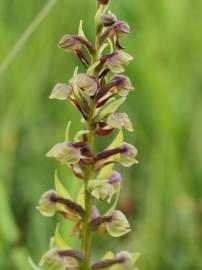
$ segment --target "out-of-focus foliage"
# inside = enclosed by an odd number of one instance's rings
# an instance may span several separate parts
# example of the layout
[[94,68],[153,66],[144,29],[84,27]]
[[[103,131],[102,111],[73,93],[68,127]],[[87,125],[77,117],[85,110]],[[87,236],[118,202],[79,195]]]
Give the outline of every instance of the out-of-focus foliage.
[[[135,125],[135,134],[127,134],[128,141],[138,146],[140,164],[128,170],[122,170],[124,178],[120,208],[128,214],[135,229],[133,233],[125,237],[124,244],[127,249],[142,251],[142,257],[139,264],[141,270],[183,270],[202,269],[202,140],[202,82],[201,69],[202,57],[201,18],[202,2],[198,0],[194,1],[182,0],[145,1],[135,0],[112,0],[112,6],[121,19],[129,21],[133,32],[126,41],[130,54],[134,55],[135,61],[126,69],[137,89],[130,96],[127,103],[127,112]],[[26,259],[30,253],[36,262],[46,249],[50,238],[53,233],[53,220],[43,219],[35,209],[40,194],[52,187],[54,178],[54,169],[58,163],[48,159],[44,155],[50,147],[57,142],[63,140],[63,131],[69,119],[73,119],[72,128],[75,132],[80,126],[78,113],[69,106],[57,101],[51,102],[47,98],[53,86],[58,82],[65,82],[73,75],[69,72],[79,63],[76,58],[56,48],[59,39],[65,33],[76,33],[78,26],[78,20],[83,19],[86,32],[90,39],[93,35],[92,28],[95,0],[60,0],[50,12],[48,16],[34,33],[12,63],[0,77],[0,249],[0,270],[25,270],[30,269]],[[47,1],[41,0],[17,1],[0,0],[0,63],[3,61],[20,36]],[[66,167],[59,165],[58,170],[63,181],[73,193],[79,189],[79,182],[69,181],[70,173]],[[110,247],[105,246],[106,236],[100,236],[94,239],[95,249],[95,257],[101,255],[99,250],[106,250],[116,245],[119,252],[117,242],[111,241]],[[61,223],[61,228],[71,246],[78,246],[74,237],[69,236],[70,228],[68,224]]]

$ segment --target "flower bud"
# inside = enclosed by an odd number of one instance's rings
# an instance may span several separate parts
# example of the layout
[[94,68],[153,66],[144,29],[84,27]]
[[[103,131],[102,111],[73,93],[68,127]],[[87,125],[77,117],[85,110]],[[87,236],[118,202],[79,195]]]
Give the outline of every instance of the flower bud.
[[111,201],[111,199],[115,192],[115,190],[112,184],[109,183],[108,180],[92,180],[90,181],[89,182],[89,190],[91,191],[91,195],[97,199],[98,200],[107,200],[108,203],[112,202]]
[[53,216],[57,211],[62,213],[66,218],[72,220],[72,221],[76,221],[78,220],[78,216],[83,216],[84,212],[84,210],[80,205],[73,201],[59,196],[55,190],[51,190],[49,191],[44,193],[41,197],[39,201],[39,206],[38,204],[37,208],[41,213],[43,215],[49,217]]
[[50,99],[67,100],[68,97],[71,96],[73,89],[71,84],[69,83],[63,84],[60,83],[56,84],[56,85],[52,91],[50,96],[49,97]]
[[60,256],[59,253],[60,250],[55,248],[50,250],[45,254],[44,254],[40,263],[41,267],[42,266],[45,264],[48,268],[48,269],[53,270],[62,270],[66,269],[67,263],[66,257]]
[[48,269],[53,270],[64,270],[66,269],[79,270],[79,262],[82,262],[84,258],[83,254],[80,251],[76,250],[62,250],[55,248],[53,248],[43,255],[43,256],[40,262],[40,266],[42,266],[44,265],[48,267]]
[[116,258],[122,260],[121,266],[122,264],[122,266],[125,270],[129,270],[133,269],[134,265],[135,261],[134,263],[134,258],[133,254],[130,253],[126,251],[123,251],[119,252],[116,256]]
[[103,106],[113,95],[118,94],[123,97],[126,97],[130,91],[134,89],[129,78],[123,75],[114,75],[108,83],[100,88],[96,96],[97,102],[96,106],[99,107]]
[[70,52],[80,50],[82,45],[80,40],[79,36],[73,35],[64,35],[60,41],[58,47],[63,49],[67,52]]
[[121,46],[119,41],[120,37],[127,35],[130,31],[130,27],[129,27],[128,23],[127,23],[123,21],[116,21],[118,22],[114,23],[113,27],[113,31],[110,33],[112,33],[111,38],[112,36],[113,41],[117,48],[122,49],[124,48]]
[[[120,50],[118,50],[108,55],[103,57],[104,58],[105,58],[107,68],[112,72],[115,73],[120,73],[124,71],[123,65],[125,65],[129,64],[129,61],[133,60],[133,57],[125,52]],[[101,60],[102,62],[102,59]]]
[[121,183],[122,179],[121,174],[120,173],[116,171],[112,171],[110,176],[109,183],[113,185],[116,185]]
[[42,195],[39,201],[39,205],[37,206],[37,210],[39,210],[42,215],[49,217],[53,216],[56,212],[58,210],[56,200],[58,197],[58,195],[55,190],[50,190],[48,191]]
[[120,148],[122,150],[120,154],[120,162],[123,166],[128,167],[134,165],[132,164],[137,164],[138,162],[136,158],[138,153],[137,149],[132,145],[124,142],[124,144],[123,142]]
[[66,164],[73,164],[78,163],[81,157],[81,153],[79,148],[74,147],[74,146],[72,143],[68,142],[62,142],[64,143],[59,143],[53,146],[50,151],[46,154],[47,157],[54,158],[60,161],[61,163]]
[[131,132],[133,131],[133,127],[131,122],[126,113],[117,112],[113,112],[115,113],[110,114],[107,119],[107,124],[112,127],[115,128],[121,129],[123,127],[129,131]]
[[115,32],[119,35],[125,35],[129,33],[130,32],[130,28],[127,22],[122,21],[118,21],[114,23],[113,28]]
[[132,84],[129,78],[123,75],[114,75],[111,80],[112,84],[113,82],[115,86],[114,85],[114,90],[118,92],[117,93],[121,96],[125,96],[124,97],[128,95],[129,91],[133,90],[135,88],[132,85]]
[[63,49],[67,52],[75,52],[81,54],[80,57],[82,57],[84,56],[81,51],[81,48],[83,44],[87,49],[89,52],[89,53],[93,55],[95,53],[95,49],[93,45],[84,37],[79,35],[64,35],[60,41],[58,47]]
[[81,73],[77,75],[77,83],[79,87],[82,91],[84,91],[85,94],[90,96],[94,96],[95,92],[96,94],[97,88],[97,84],[96,80],[92,77],[84,73]]
[[104,15],[101,17],[101,22],[104,26],[108,27],[106,26],[112,26],[117,20],[116,14],[115,16],[113,13],[108,13]]
[[130,226],[128,221],[124,214],[120,211],[119,210],[115,210],[112,215],[112,218],[110,222],[106,223],[106,229],[109,234],[114,237],[118,237],[122,236],[126,234],[130,231]]
[[105,258],[101,260],[96,262],[92,265],[92,269],[95,270],[108,268],[128,270],[134,270],[138,268],[134,268],[135,264],[137,260],[140,256],[140,253],[134,253],[132,254],[126,251],[122,251],[115,255],[114,257],[113,254],[109,258]]

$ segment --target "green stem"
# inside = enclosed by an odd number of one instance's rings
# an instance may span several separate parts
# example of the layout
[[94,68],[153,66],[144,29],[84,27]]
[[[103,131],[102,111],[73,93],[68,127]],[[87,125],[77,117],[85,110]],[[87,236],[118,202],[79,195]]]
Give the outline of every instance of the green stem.
[[[95,170],[94,165],[89,165],[86,167],[85,176],[84,190],[85,212],[85,217],[83,222],[82,241],[82,251],[85,257],[85,261],[84,263],[83,270],[90,270],[91,258],[92,235],[92,232],[89,226],[89,222],[91,221],[93,205],[93,199],[91,195],[88,190],[88,186],[89,180],[93,179]],[[86,122],[86,129],[89,131],[87,141],[91,149],[92,150],[93,150],[94,140],[94,129],[93,120],[96,108],[96,101],[97,100],[93,99],[88,117],[88,119]],[[95,50],[95,55],[92,61],[92,64],[98,61],[99,49],[98,36],[98,32],[96,35],[95,44],[96,52]],[[98,22],[96,22],[96,29],[98,26]],[[99,4],[97,4],[97,11],[99,7]],[[97,33],[97,28],[96,31]]]
[[[94,165],[88,165],[86,169],[85,182],[84,186],[85,206],[85,216],[83,224],[83,233],[82,238],[83,236],[82,243],[82,250],[84,254],[85,257],[84,270],[90,270],[90,265],[91,249],[92,237],[92,233],[89,227],[89,223],[91,219],[92,214],[93,200],[88,190],[88,184],[89,180],[93,179],[94,175]],[[89,118],[87,123],[86,121],[87,130],[89,130],[88,139],[88,144],[90,145],[91,149],[93,149],[94,135],[94,131],[92,123],[92,121],[95,109],[94,100],[92,103],[91,113],[89,114]]]

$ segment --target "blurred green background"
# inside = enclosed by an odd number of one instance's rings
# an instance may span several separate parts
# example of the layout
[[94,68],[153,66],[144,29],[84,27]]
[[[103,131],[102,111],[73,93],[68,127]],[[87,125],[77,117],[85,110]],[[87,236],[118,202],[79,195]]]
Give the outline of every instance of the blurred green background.
[[[120,240],[112,239],[108,236],[98,237],[94,240],[95,256],[102,255],[109,249],[119,250],[124,249],[139,251],[143,254],[138,264],[141,270],[202,270],[202,105],[202,79],[201,72],[202,54],[201,19],[202,1],[175,0],[112,0],[112,9],[120,19],[129,22],[132,32],[123,42],[129,52],[135,56],[135,61],[127,67],[127,71],[136,88],[122,109],[127,111],[135,126],[135,134],[125,134],[127,141],[138,147],[140,164],[129,169],[117,168],[124,174],[123,190],[119,207],[126,213],[134,229],[132,233]],[[69,170],[56,162],[45,158],[45,154],[53,144],[63,140],[64,130],[68,120],[72,120],[72,129],[73,133],[80,128],[79,114],[72,107],[60,102],[47,100],[53,86],[58,82],[65,82],[71,77],[74,67],[79,63],[75,56],[64,52],[56,48],[58,41],[64,33],[77,33],[79,20],[83,18],[87,37],[93,39],[93,18],[95,7],[95,0],[59,0],[14,59],[0,76],[0,270],[26,270],[30,268],[26,260],[30,254],[36,262],[48,248],[49,240],[53,233],[57,219],[45,219],[34,209],[41,194],[53,186],[53,173],[56,166],[67,187],[75,194],[79,186],[79,181],[73,181]],[[41,0],[0,0],[0,63],[2,63],[20,36],[48,1]],[[70,229],[69,224],[62,224],[62,230],[70,244],[77,248],[78,242],[68,235]],[[100,143],[104,147],[103,139]]]

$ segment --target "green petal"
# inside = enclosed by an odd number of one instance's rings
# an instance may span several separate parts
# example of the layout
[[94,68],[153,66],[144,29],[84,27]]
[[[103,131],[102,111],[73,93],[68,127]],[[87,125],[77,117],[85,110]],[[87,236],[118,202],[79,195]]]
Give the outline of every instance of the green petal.
[[124,214],[120,211],[119,210],[115,210],[112,216],[112,222],[107,223],[106,227],[107,231],[111,236],[116,237],[120,237],[128,233],[131,229],[127,219]]
[[74,164],[79,162],[81,155],[80,150],[76,148],[75,148],[67,143],[68,142],[62,142],[64,143],[59,143],[53,146],[46,155],[46,156],[50,158],[54,158],[58,160],[62,163],[65,164],[65,163],[70,164]]
[[110,114],[107,119],[107,124],[112,127],[115,128],[121,129],[123,127],[127,130],[131,132],[133,131],[133,126],[127,114],[125,113],[119,112],[115,112],[111,114]]
[[49,97],[50,99],[67,100],[67,98],[71,95],[72,91],[72,86],[69,84],[63,84],[60,83],[56,84],[56,85],[52,91],[50,96]]
[[122,65],[114,63],[109,63],[108,61],[108,67],[111,71],[111,72],[115,73],[115,74],[124,72],[125,70]]

